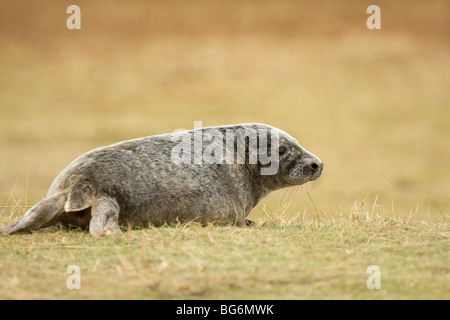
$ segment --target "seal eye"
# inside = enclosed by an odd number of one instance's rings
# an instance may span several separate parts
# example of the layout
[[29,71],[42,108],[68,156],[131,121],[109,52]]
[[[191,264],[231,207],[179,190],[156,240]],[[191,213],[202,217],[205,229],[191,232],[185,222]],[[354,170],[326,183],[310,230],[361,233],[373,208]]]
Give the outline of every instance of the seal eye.
[[280,156],[286,153],[287,149],[285,148],[287,147],[281,146],[279,148],[279,154]]

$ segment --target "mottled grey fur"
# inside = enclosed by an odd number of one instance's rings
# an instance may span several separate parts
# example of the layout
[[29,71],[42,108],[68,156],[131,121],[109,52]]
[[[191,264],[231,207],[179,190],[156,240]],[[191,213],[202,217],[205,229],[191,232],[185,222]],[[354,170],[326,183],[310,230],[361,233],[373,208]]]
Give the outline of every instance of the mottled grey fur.
[[319,159],[302,148],[295,139],[282,131],[263,124],[243,124],[234,126],[214,127],[222,132],[230,128],[275,129],[280,133],[279,145],[286,147],[286,153],[280,156],[278,172],[274,175],[260,175],[260,164],[176,164],[171,161],[171,151],[177,142],[172,141],[173,134],[165,134],[135,139],[95,149],[79,157],[60,173],[50,187],[47,197],[32,208],[18,221],[7,227],[0,229],[0,233],[7,234],[22,232],[29,232],[58,223],[67,226],[89,227],[90,232],[96,236],[121,232],[118,225],[149,226],[194,221],[201,222],[232,223],[238,225],[248,224],[246,217],[259,201],[270,192],[282,188],[302,184],[318,178],[321,174],[323,165]]

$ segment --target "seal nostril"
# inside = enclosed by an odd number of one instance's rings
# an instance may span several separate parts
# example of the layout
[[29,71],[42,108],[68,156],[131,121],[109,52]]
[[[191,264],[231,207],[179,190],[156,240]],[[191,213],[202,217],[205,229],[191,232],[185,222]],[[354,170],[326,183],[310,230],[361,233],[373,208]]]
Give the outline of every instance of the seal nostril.
[[316,163],[312,163],[311,165],[312,169],[316,171],[317,169],[318,171],[319,165]]

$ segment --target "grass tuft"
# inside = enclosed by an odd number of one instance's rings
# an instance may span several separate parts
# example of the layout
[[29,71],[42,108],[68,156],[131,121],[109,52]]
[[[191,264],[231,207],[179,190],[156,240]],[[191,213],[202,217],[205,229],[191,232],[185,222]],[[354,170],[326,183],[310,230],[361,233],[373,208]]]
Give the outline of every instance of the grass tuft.
[[[85,231],[60,229],[52,227],[29,234],[23,234],[0,237],[0,281],[1,285],[0,298],[5,299],[205,299],[409,299],[449,299],[449,234],[448,217],[431,221],[415,220],[412,216],[390,217],[365,209],[363,201],[346,210],[340,210],[333,215],[323,215],[319,209],[310,217],[306,217],[304,212],[291,216],[287,205],[262,217],[251,227],[220,226],[208,225],[203,227],[195,223],[127,231],[120,235],[110,237],[94,238]],[[381,290],[369,290],[366,285],[367,269],[371,265],[379,265],[381,272]],[[69,265],[78,265],[81,271],[81,290],[69,290],[65,284],[69,276],[66,272]],[[0,216],[2,224],[9,223],[22,210],[20,199]]]

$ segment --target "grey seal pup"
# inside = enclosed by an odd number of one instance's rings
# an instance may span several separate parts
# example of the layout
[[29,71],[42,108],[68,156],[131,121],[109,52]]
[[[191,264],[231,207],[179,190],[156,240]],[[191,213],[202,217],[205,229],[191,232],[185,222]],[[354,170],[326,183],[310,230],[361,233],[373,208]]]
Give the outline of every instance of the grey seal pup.
[[[121,233],[120,225],[145,227],[194,221],[204,224],[209,223],[244,225],[252,222],[245,218],[262,198],[272,191],[318,179],[322,175],[323,164],[316,156],[302,148],[295,139],[283,131],[265,124],[252,123],[226,126],[200,128],[188,131],[138,138],[95,149],[80,156],[65,168],[56,178],[49,189],[47,197],[31,208],[22,218],[10,225],[0,229],[1,234],[30,232],[56,224],[86,228],[95,236]],[[276,169],[264,174],[263,170],[269,168]],[[261,150],[266,151],[266,158],[262,156]]]

